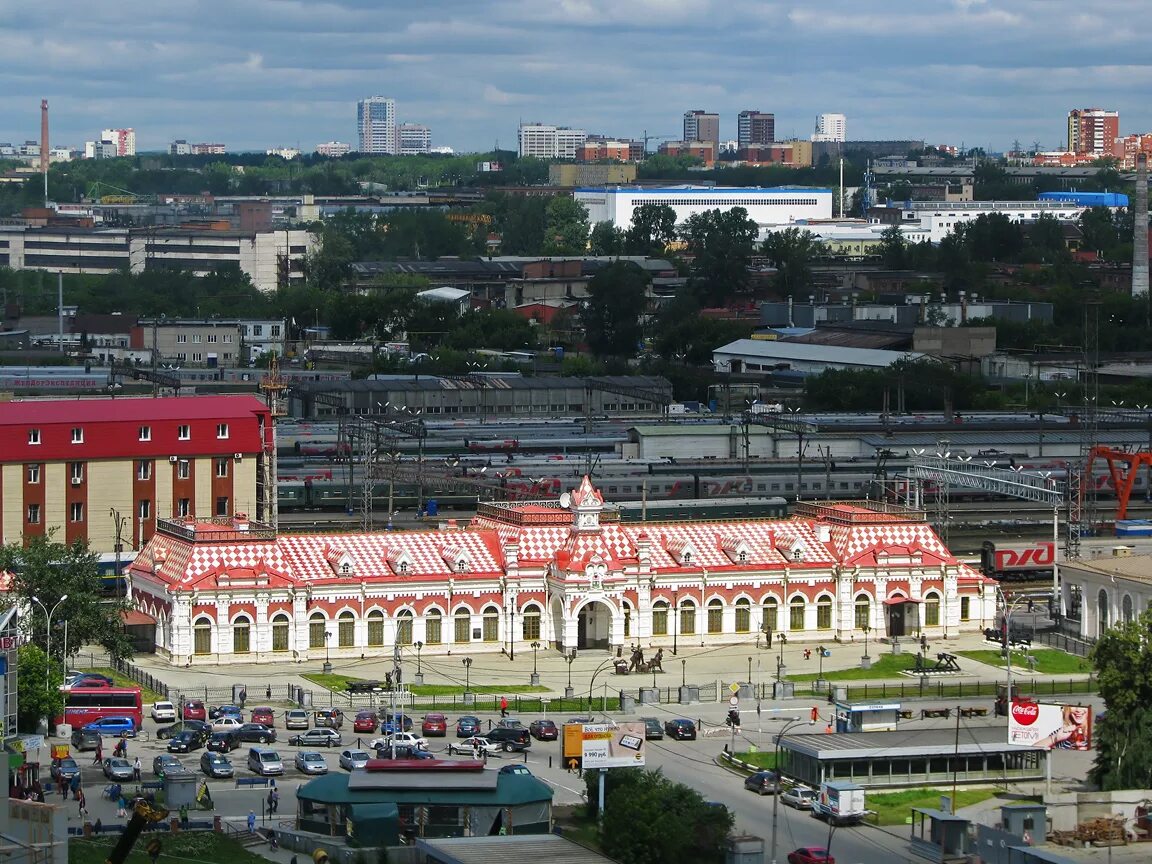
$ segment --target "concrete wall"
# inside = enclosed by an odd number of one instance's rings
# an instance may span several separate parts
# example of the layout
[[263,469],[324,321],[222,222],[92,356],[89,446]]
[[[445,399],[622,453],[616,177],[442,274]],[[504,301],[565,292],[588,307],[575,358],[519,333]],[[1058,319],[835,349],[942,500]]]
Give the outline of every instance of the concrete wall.
[[913,350],[938,357],[984,357],[996,352],[996,327],[917,327],[914,332]]

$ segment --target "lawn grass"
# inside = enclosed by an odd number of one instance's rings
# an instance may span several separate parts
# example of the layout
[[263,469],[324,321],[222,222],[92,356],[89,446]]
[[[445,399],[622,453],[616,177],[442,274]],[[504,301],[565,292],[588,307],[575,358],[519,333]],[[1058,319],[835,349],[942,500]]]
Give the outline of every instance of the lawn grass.
[[98,667],[100,668],[85,669],[84,671],[104,675],[112,679],[116,687],[134,688],[139,687],[141,691],[141,698],[144,703],[153,703],[157,701],[166,701],[166,697],[142,685],[125,675],[109,667]]
[[[476,685],[469,688],[469,692],[481,695],[492,695],[534,693],[550,692],[550,688],[539,685]],[[414,695],[423,696],[462,696],[465,691],[464,686],[450,685],[412,685],[408,688]]]
[[757,750],[755,751],[749,751],[739,752],[734,755],[736,759],[755,766],[759,769],[775,769],[777,760],[777,753],[773,750],[767,750],[763,751]]
[[[910,817],[912,807],[939,808],[942,794],[951,796],[951,789],[929,788],[920,788],[888,793],[866,793],[865,805],[868,810],[874,811],[876,815],[869,817],[869,821],[881,825],[903,825]],[[996,789],[959,789],[956,793],[956,799],[953,803],[953,812],[961,808],[982,802],[996,796]]]
[[[858,666],[853,668],[834,670],[825,669],[822,676],[815,671],[787,675],[787,679],[793,681],[813,681],[820,678],[829,681],[875,680],[887,678],[902,678],[901,672],[915,667],[916,655],[903,653],[898,655],[884,654],[874,660],[870,669],[863,669]],[[814,659],[805,663],[814,666],[819,662]]]
[[[172,834],[167,832],[155,835],[164,843],[161,859],[190,860],[205,862],[226,861],[230,864],[268,864],[268,859],[247,850],[239,842],[224,835],[208,831],[190,831]],[[90,839],[75,838],[69,841],[68,854],[70,864],[104,864],[120,836],[118,831],[115,835],[106,835]],[[144,835],[127,858],[125,864],[150,864],[150,859],[146,851],[148,840],[154,835]]]
[[[1060,675],[1092,672],[1091,663],[1086,659],[1054,649],[1037,649],[1027,653],[1012,651],[1013,669],[1026,669],[1028,655],[1036,659],[1035,672],[1042,674]],[[1003,668],[1005,661],[998,649],[962,651],[957,655],[991,666]]]

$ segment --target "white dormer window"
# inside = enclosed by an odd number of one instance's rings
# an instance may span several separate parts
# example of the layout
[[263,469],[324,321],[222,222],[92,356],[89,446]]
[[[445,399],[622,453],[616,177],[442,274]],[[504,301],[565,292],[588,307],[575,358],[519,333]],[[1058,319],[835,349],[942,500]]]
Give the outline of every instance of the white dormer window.
[[344,561],[346,562],[341,563],[339,568],[341,575],[349,575],[352,569],[350,562]]
[[803,556],[801,547],[795,547],[792,551],[791,556],[793,561],[797,562],[802,561]]
[[681,564],[686,565],[690,564],[692,557],[692,551],[689,549],[685,549],[681,555]]
[[747,563],[748,558],[748,554],[746,550],[742,550],[738,552],[737,558],[738,562],[742,564]]
[[409,561],[400,561],[398,567],[400,575],[407,575],[409,571]]
[[464,574],[467,569],[467,562],[462,558],[456,562],[455,569],[456,574]]

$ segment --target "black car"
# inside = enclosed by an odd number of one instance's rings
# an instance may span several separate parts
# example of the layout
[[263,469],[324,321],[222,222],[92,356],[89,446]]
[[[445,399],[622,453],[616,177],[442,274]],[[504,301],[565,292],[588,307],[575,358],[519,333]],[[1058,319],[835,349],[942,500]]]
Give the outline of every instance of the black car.
[[203,747],[206,739],[199,731],[193,730],[185,730],[174,735],[169,742],[167,748],[168,752],[182,752],[186,753]]
[[275,729],[260,724],[244,723],[233,733],[237,735],[239,741],[244,742],[251,742],[263,744],[275,742],[277,738]]
[[660,722],[657,718],[650,717],[646,718],[640,718],[645,725],[645,736],[646,740],[663,740],[664,736],[664,729]]
[[165,739],[170,738],[182,732],[191,730],[202,733],[206,739],[211,733],[211,724],[205,721],[195,720],[183,720],[167,726],[161,727],[155,732],[157,739]]
[[531,736],[528,729],[522,726],[516,728],[495,726],[484,736],[492,743],[498,744],[506,752],[519,752],[529,749],[531,745]]
[[775,771],[764,770],[755,773],[746,778],[744,785],[745,789],[755,792],[760,795],[775,794],[779,793],[779,778]]
[[686,719],[680,718],[667,721],[664,725],[664,731],[667,736],[675,740],[695,740],[697,736],[697,731],[693,722]]
[[220,753],[228,753],[238,748],[241,742],[235,730],[216,732],[212,733],[205,745],[208,750]]

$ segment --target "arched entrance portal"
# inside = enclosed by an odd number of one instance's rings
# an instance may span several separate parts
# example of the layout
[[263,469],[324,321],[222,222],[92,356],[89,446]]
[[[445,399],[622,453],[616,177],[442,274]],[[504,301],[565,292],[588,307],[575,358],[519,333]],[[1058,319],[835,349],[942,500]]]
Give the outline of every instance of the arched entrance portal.
[[593,601],[586,604],[579,610],[577,624],[577,649],[608,649],[611,644],[612,611],[604,602]]

